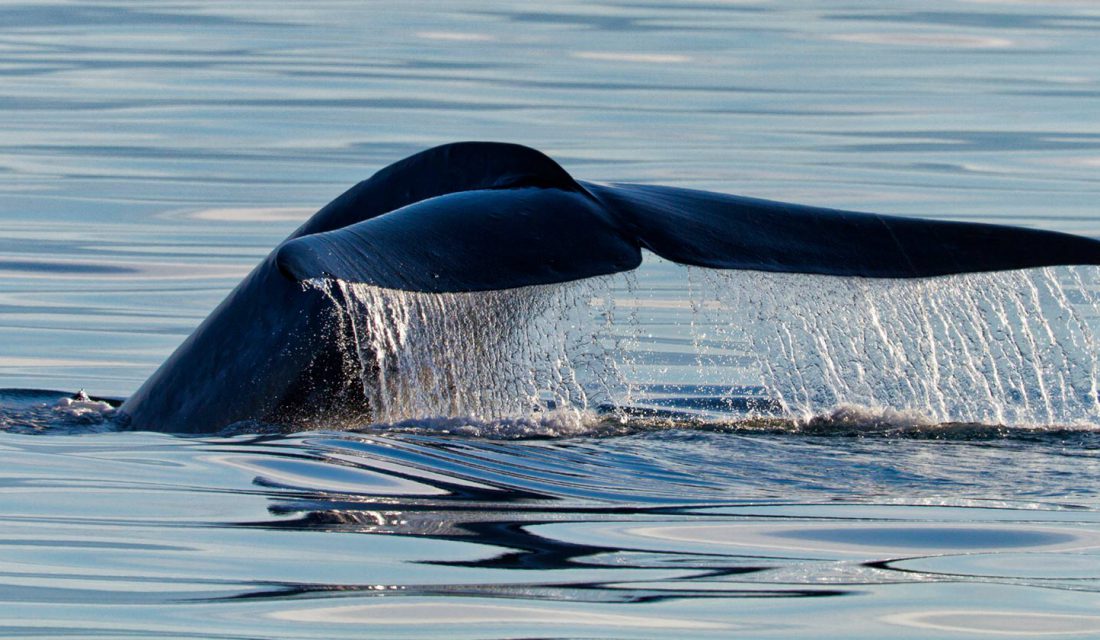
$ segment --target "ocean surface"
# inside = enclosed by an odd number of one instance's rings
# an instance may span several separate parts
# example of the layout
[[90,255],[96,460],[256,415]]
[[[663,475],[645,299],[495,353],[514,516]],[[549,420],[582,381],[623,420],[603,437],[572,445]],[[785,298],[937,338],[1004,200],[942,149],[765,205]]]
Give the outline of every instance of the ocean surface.
[[664,184],[848,209],[1039,227],[1100,238],[1100,12],[1091,2],[704,1],[289,3],[257,2],[0,2],[0,637],[250,638],[1100,637],[1100,269],[1071,267],[900,283],[688,269],[649,257],[638,273],[495,294],[424,296],[343,283],[344,317],[386,341],[390,377],[368,389],[379,402],[378,423],[292,431],[257,424],[204,438],[120,430],[102,411],[66,399],[79,390],[114,401],[129,396],[254,265],[314,211],[379,168],[429,146],[460,140],[514,141],[543,150],[579,179]]

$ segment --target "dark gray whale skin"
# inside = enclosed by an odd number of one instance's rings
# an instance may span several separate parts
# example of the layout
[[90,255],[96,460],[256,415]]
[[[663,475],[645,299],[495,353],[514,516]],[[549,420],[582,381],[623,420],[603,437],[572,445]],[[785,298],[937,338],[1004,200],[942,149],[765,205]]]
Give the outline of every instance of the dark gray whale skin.
[[370,421],[357,355],[346,351],[348,340],[334,300],[305,281],[328,278],[420,292],[484,291],[568,281],[637,268],[643,248],[679,263],[716,268],[880,278],[912,278],[1068,264],[1100,264],[1100,241],[1056,232],[996,225],[916,219],[828,209],[654,185],[604,185],[576,181],[555,162],[538,151],[510,143],[464,142],[433,148],[391,165],[355,186],[315,214],[251,272],[119,410],[120,421],[130,428],[175,433],[214,433],[243,422],[304,426]]

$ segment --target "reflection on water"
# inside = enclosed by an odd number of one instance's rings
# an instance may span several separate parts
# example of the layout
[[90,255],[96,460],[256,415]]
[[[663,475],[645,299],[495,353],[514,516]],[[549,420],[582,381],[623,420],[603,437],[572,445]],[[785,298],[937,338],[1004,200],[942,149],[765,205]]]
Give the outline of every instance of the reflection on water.
[[[170,634],[177,616],[186,615],[196,636],[227,634],[288,638],[307,628],[343,637],[369,627],[384,635],[429,636],[437,625],[466,621],[460,637],[527,637],[538,634],[659,636],[675,628],[699,637],[726,637],[731,629],[786,636],[860,615],[859,633],[872,637],[898,624],[997,630],[1008,616],[1029,616],[1038,630],[1064,630],[1091,618],[1100,576],[1100,521],[1094,508],[1100,487],[1090,480],[1073,496],[1057,495],[1062,483],[1047,472],[1031,487],[1016,482],[1017,468],[988,461],[1021,453],[1030,469],[1073,468],[1084,478],[1099,477],[1091,451],[1066,452],[1056,438],[1034,444],[936,445],[913,441],[748,436],[668,431],[607,439],[511,442],[449,437],[309,433],[294,436],[191,440],[148,434],[84,436],[5,436],[0,597],[23,608],[45,608],[78,628]],[[44,629],[9,609],[6,630]],[[97,620],[94,607],[108,603],[116,613],[109,628]]]
[[[1097,11],[1088,3],[995,2],[910,4],[856,1],[833,7],[797,2],[604,1],[533,6],[502,3],[186,2],[7,3],[0,17],[0,388],[86,390],[116,399],[130,394],[251,267],[316,208],[382,166],[433,144],[469,139],[513,141],[540,148],[586,179],[663,183],[845,208],[1020,224],[1098,236]],[[631,348],[647,413],[614,417],[586,437],[528,440],[562,433],[536,424],[507,432],[460,421],[338,432],[189,439],[114,431],[96,415],[56,411],[57,392],[0,392],[0,634],[12,636],[303,637],[622,637],[837,636],[1087,635],[1097,629],[1099,445],[1093,423],[1062,430],[926,424],[897,415],[827,415],[806,424],[721,425],[683,416],[777,408],[758,377],[689,379],[703,356],[723,370],[751,367],[751,354],[726,349],[700,325],[685,331],[682,293],[660,268],[638,275]]]

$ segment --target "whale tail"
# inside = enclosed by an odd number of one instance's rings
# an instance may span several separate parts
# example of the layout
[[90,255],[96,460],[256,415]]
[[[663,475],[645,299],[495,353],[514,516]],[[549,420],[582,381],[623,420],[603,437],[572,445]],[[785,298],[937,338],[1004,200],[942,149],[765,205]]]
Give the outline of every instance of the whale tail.
[[1070,264],[1100,264],[1100,241],[1056,232],[988,224],[920,219],[827,209],[670,187],[625,184],[603,185],[578,182],[544,154],[518,145],[476,142],[443,145],[388,167],[343,195],[314,217],[277,250],[276,262],[283,275],[298,281],[327,277],[410,291],[445,292],[489,290],[568,281],[632,269],[639,265],[643,248],[675,262],[713,268],[884,278],[914,278]]
[[684,264],[714,268],[878,278],[923,278],[962,273],[996,271],[1071,264],[1100,264],[1100,241],[1058,232],[1000,225],[924,219],[829,209],[694,190],[658,186],[622,184],[609,186],[589,185],[589,189],[618,210],[629,213],[641,246],[667,259]]

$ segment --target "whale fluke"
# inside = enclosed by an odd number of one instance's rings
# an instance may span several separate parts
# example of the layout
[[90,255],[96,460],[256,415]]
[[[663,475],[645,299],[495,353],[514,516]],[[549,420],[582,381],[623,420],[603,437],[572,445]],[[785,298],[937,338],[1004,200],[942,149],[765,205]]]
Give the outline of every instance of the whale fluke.
[[608,210],[586,193],[556,188],[523,187],[498,190],[466,191],[433,198],[340,229],[291,240],[277,250],[276,262],[283,273],[299,281],[323,277],[372,284],[387,288],[427,292],[482,291],[567,281],[619,272],[637,267],[641,262],[640,247]]
[[461,142],[430,148],[388,166],[353,187],[320,210],[289,237],[294,238],[342,228],[431,198],[465,191],[510,189],[536,186],[566,190],[581,190],[580,185],[556,162],[537,150],[511,143],[480,142]]
[[714,268],[877,278],[922,278],[972,272],[997,271],[1069,264],[1100,264],[1100,241],[1064,233],[992,224],[934,220],[838,210],[664,186],[618,184],[609,186],[589,185],[589,189],[635,226],[639,245],[667,259],[684,264]]
[[457,143],[428,151],[385,169],[332,204],[277,250],[276,262],[285,276],[301,281],[327,277],[397,289],[425,292],[481,291],[561,282],[637,268],[642,248],[679,263],[714,268],[881,278],[917,278],[1054,265],[1100,263],[1100,242],[1063,233],[998,225],[910,218],[815,207],[679,188],[630,184],[603,185],[576,181],[542,153],[512,144]]
[[301,286],[302,282],[326,278],[429,293],[495,290],[568,281],[632,269],[640,265],[642,248],[679,263],[716,268],[887,278],[910,278],[1067,264],[1100,264],[1100,241],[1055,232],[985,224],[940,221],[834,210],[662,186],[588,183],[575,180],[561,166],[539,151],[512,144],[465,142],[435,147],[389,166],[347,191],[308,220],[246,278],[119,410],[133,428],[172,432],[213,433],[241,420],[318,425],[336,417],[364,422],[371,414],[356,367],[363,367],[342,348],[349,327],[333,321],[334,300],[318,288]]

